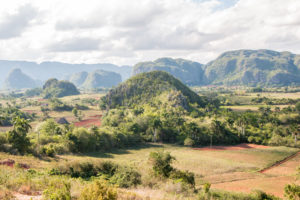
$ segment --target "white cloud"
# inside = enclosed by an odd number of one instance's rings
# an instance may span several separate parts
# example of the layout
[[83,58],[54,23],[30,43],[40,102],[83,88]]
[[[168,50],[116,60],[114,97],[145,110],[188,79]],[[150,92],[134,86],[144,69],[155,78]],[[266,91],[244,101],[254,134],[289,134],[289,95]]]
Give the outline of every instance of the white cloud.
[[110,62],[121,65],[132,64],[140,61],[151,60],[161,57],[180,57],[194,60],[205,63],[214,58],[224,51],[236,49],[252,49],[267,48],[282,51],[291,51],[300,54],[300,1],[294,0],[210,0],[112,0],[108,1],[100,0],[91,0],[87,1],[81,0],[12,0],[1,5],[0,12],[0,59],[49,60],[55,60],[76,63],[85,62],[89,63],[100,62]]

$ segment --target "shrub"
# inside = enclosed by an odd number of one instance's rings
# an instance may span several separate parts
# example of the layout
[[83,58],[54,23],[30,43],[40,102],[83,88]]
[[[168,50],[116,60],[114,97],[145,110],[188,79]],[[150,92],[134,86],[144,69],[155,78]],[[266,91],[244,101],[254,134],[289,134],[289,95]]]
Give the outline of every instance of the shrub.
[[257,190],[255,190],[254,193],[254,198],[258,200],[279,200],[279,198],[278,198],[273,195],[268,194],[263,191]]
[[70,183],[64,182],[65,181],[59,182],[57,181],[53,182],[55,181],[51,182],[47,189],[43,191],[43,198],[47,200],[71,200],[71,196],[70,189],[71,188]]
[[287,199],[292,200],[296,200],[300,199],[300,187],[299,185],[291,184],[291,185],[289,184],[285,186],[284,190],[285,194],[284,194]]
[[160,151],[158,152],[151,152],[149,158],[149,159],[152,164],[154,173],[158,176],[169,177],[171,172],[173,169],[173,167],[171,165],[172,161],[176,159],[172,156],[171,156],[169,152],[166,152]]
[[210,183],[206,183],[203,185],[203,189],[204,193],[208,193],[210,190],[211,184]]
[[117,194],[116,189],[108,185],[107,182],[99,180],[97,180],[86,186],[82,191],[80,195],[79,200],[116,200],[117,198]]
[[186,138],[184,141],[184,145],[187,146],[193,146],[195,144],[194,140],[190,138]]
[[135,186],[141,184],[141,174],[131,168],[127,167],[119,167],[116,172],[112,177],[110,180],[111,183],[116,184],[120,187],[127,188],[133,186]]
[[124,167],[115,164],[109,161],[105,161],[103,162],[94,163],[90,162],[72,162],[63,164],[56,168],[54,168],[49,171],[49,175],[68,175],[74,178],[81,178],[88,179],[94,176],[102,176],[102,178],[108,179],[111,183],[119,185],[121,187],[125,187],[125,188],[141,184],[141,174],[129,167],[124,166]]
[[194,173],[186,171],[187,172],[185,172],[178,170],[173,170],[170,175],[170,178],[176,181],[181,182],[185,184],[187,184],[193,187],[195,187],[195,182]]
[[53,147],[51,146],[45,146],[42,148],[42,152],[45,156],[46,155],[50,157],[54,157],[55,155],[55,151]]

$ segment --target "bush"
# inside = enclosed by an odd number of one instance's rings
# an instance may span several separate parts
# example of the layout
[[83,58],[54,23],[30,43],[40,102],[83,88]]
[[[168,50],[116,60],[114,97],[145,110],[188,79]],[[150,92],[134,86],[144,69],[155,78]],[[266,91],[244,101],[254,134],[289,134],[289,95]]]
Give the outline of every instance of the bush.
[[50,184],[47,189],[43,191],[43,198],[46,200],[71,200],[70,185],[70,183],[64,182],[58,182],[57,181],[50,183]]
[[186,138],[184,141],[184,145],[187,146],[193,146],[195,144],[194,140],[190,138]]
[[121,187],[125,187],[125,188],[141,184],[141,174],[129,167],[124,166],[124,167],[115,164],[109,161],[105,161],[103,162],[94,163],[90,162],[72,162],[63,164],[56,168],[51,169],[49,172],[50,175],[68,175],[74,178],[81,178],[88,179],[94,176],[100,176],[110,181],[110,183],[119,185]]
[[176,159],[172,156],[171,156],[169,152],[166,152],[160,151],[158,152],[151,152],[149,158],[149,159],[152,164],[154,173],[158,176],[169,177],[171,172],[172,172],[173,168],[171,165],[172,161]]
[[141,184],[141,174],[131,168],[127,167],[119,167],[115,173],[110,180],[111,183],[116,184],[120,187],[127,188],[133,186],[135,186]]
[[50,157],[55,157],[55,151],[53,147],[51,146],[43,146],[41,151],[43,152],[41,153]]
[[285,194],[284,194],[287,199],[292,200],[296,200],[300,199],[300,187],[299,185],[291,184],[291,185],[289,184],[285,186],[284,190]]
[[185,172],[178,170],[173,170],[170,175],[170,178],[176,181],[177,182],[181,182],[185,184],[189,185],[193,187],[195,187],[195,180],[194,173],[186,171]]
[[97,180],[90,184],[85,187],[82,191],[80,195],[79,200],[116,200],[117,198],[117,193],[115,188],[109,186],[106,181]]

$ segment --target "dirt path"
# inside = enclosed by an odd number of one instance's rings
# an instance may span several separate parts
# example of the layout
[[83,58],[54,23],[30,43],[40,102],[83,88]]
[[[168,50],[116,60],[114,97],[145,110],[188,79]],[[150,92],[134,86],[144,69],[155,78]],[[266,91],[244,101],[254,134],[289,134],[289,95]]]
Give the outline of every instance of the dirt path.
[[14,195],[16,200],[40,200],[42,199],[42,195],[35,196],[20,194],[21,193],[17,193],[15,194]]
[[298,156],[299,154],[300,156],[300,152],[296,152],[296,153],[290,156],[289,156],[282,160],[277,162],[270,166],[259,171],[259,173],[264,173],[270,170],[283,164]]

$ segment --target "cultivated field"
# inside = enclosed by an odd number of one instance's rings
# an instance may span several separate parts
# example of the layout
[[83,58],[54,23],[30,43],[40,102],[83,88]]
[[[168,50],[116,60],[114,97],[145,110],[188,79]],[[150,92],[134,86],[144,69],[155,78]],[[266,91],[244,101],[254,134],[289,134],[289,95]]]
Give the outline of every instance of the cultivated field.
[[[191,171],[195,173],[196,177],[196,186],[200,188],[203,183],[208,182],[212,183],[212,188],[221,189],[238,192],[244,192],[248,193],[255,189],[259,189],[282,197],[285,184],[292,183],[295,179],[294,175],[300,162],[300,155],[275,168],[272,169],[265,173],[260,173],[259,171],[270,166],[279,161],[295,153],[299,149],[284,147],[271,147],[250,145],[246,148],[237,147],[229,148],[226,150],[214,149],[210,151],[207,149],[194,149],[187,147],[182,147],[170,145],[157,145],[153,144],[139,148],[133,149],[120,150],[108,153],[97,153],[86,155],[83,158],[92,160],[96,159],[111,160],[118,163],[127,164],[133,166],[142,171],[143,176],[147,174],[151,168],[148,158],[150,152],[160,150],[168,151],[177,158],[173,165],[178,169]],[[68,155],[66,156],[60,156],[60,159],[69,160],[82,160],[83,156],[74,156]],[[151,196],[151,194],[155,196],[155,192],[149,189],[145,190],[140,188],[132,190],[142,194],[146,193]]]

